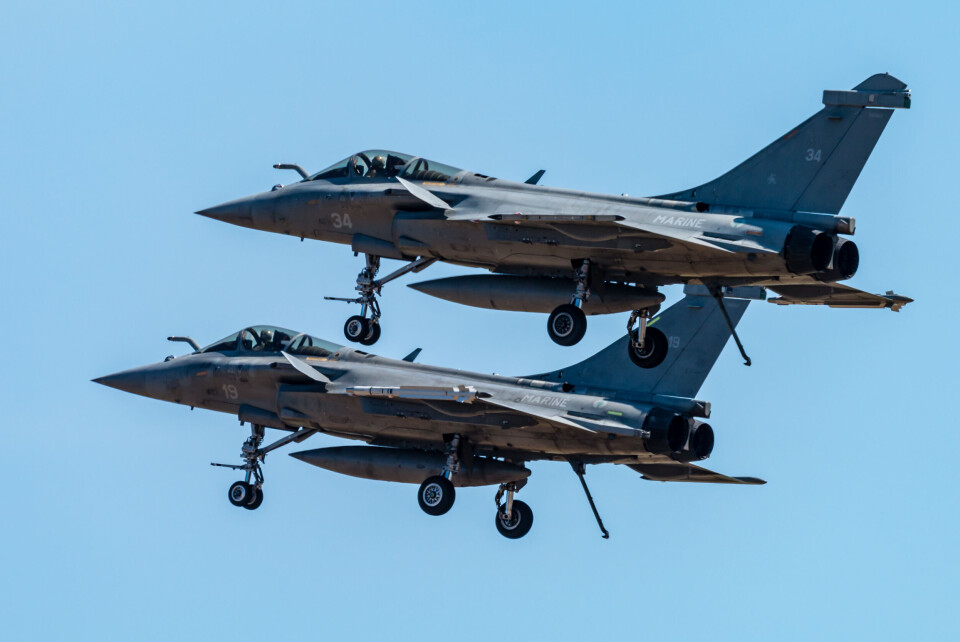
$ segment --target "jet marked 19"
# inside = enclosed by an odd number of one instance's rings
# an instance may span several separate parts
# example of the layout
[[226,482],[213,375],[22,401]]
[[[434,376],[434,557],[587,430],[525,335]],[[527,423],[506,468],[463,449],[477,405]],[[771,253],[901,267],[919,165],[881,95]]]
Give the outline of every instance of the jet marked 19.
[[[531,471],[523,464],[537,460],[567,461],[578,475],[604,537],[608,536],[584,480],[586,464],[621,463],[652,480],[762,485],[760,478],[721,475],[691,463],[711,456],[715,432],[704,420],[710,417],[710,403],[694,399],[751,299],[764,298],[763,288],[744,287],[724,290],[724,310],[703,286],[688,286],[686,296],[655,320],[679,345],[654,368],[639,371],[630,366],[625,345],[632,339],[627,335],[588,359],[561,370],[523,377],[488,375],[414,363],[415,353],[399,361],[340,346],[306,334],[269,326],[251,326],[203,349],[190,337],[169,337],[192,345],[194,353],[95,379],[97,383],[151,398],[228,413],[251,425],[251,433],[241,449],[242,464],[213,464],[243,471],[245,477],[231,486],[227,497],[234,505],[253,510],[264,500],[262,463],[266,454],[284,445],[298,443],[318,433],[367,443],[363,446],[328,447],[291,453],[295,458],[331,471],[371,479],[420,484],[417,501],[426,513],[439,516],[452,508],[456,487],[497,485],[495,524],[501,535],[519,539],[531,529],[533,514],[529,506],[513,497],[528,481]],[[266,427],[286,433],[282,438],[264,447]]]

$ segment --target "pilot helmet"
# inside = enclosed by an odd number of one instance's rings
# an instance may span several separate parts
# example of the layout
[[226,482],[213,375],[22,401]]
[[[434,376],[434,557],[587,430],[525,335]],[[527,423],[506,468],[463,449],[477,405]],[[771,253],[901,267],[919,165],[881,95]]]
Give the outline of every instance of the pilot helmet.
[[273,331],[269,329],[263,329],[260,333],[260,339],[262,344],[267,345],[273,342]]
[[386,167],[386,158],[382,155],[378,155],[373,158],[371,163],[372,167],[379,169]]

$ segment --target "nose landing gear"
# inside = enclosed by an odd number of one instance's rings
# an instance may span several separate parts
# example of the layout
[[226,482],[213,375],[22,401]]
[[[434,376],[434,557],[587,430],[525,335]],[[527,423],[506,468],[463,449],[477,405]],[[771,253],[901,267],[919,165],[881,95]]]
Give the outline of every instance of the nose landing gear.
[[419,272],[435,262],[434,258],[421,257],[377,281],[376,276],[380,268],[381,256],[365,254],[366,265],[357,277],[356,286],[359,296],[354,298],[344,297],[324,297],[324,299],[361,304],[361,314],[352,316],[345,322],[344,335],[349,341],[368,346],[376,343],[381,335],[380,317],[381,313],[377,298],[385,284],[409,272]]
[[[250,510],[254,510],[262,504],[263,498],[262,487],[256,484],[251,484],[245,481],[239,481],[232,484],[228,492],[228,497],[231,503],[235,506],[242,507]],[[260,482],[262,485],[262,478]]]
[[314,429],[302,428],[278,440],[263,448],[259,448],[265,436],[265,429],[263,425],[251,424],[251,435],[246,439],[242,447],[241,456],[245,463],[239,465],[215,463],[210,463],[213,466],[245,471],[244,479],[231,485],[228,492],[228,498],[231,504],[251,510],[259,508],[263,501],[263,493],[262,488],[264,480],[261,464],[268,452],[292,442],[301,442],[318,431]]

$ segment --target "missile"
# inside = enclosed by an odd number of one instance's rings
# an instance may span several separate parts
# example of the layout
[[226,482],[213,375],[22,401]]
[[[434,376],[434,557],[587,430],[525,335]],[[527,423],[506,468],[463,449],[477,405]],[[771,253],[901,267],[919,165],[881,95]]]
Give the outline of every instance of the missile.
[[[374,446],[344,446],[323,448],[291,453],[291,456],[310,464],[338,473],[361,478],[395,482],[420,484],[428,477],[441,474],[447,455],[435,452]],[[457,487],[492,485],[522,480],[531,474],[530,470],[522,466],[490,458],[475,457],[461,459],[460,471],[453,475],[451,481]]]
[[[453,302],[480,308],[528,312],[551,313],[558,305],[569,303],[574,290],[573,280],[556,278],[503,275],[467,275],[424,281],[408,285],[412,288],[432,296]],[[642,309],[658,305],[665,299],[664,295],[652,289],[612,283],[606,283],[602,293],[593,291],[582,308],[586,315],[607,314]]]
[[427,400],[450,400],[465,403],[471,402],[479,396],[478,391],[471,386],[461,385],[453,387],[419,386],[378,387],[362,386],[352,386],[345,389],[346,393],[353,396]]

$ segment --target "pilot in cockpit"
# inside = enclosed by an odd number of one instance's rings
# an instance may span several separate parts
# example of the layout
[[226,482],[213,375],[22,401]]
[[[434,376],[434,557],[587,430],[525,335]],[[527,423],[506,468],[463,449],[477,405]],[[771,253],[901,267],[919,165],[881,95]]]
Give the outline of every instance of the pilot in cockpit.
[[259,334],[259,342],[254,348],[255,351],[271,351],[274,338],[272,329],[262,329]]
[[382,155],[376,155],[371,161],[371,165],[366,175],[367,178],[387,177],[386,158]]

